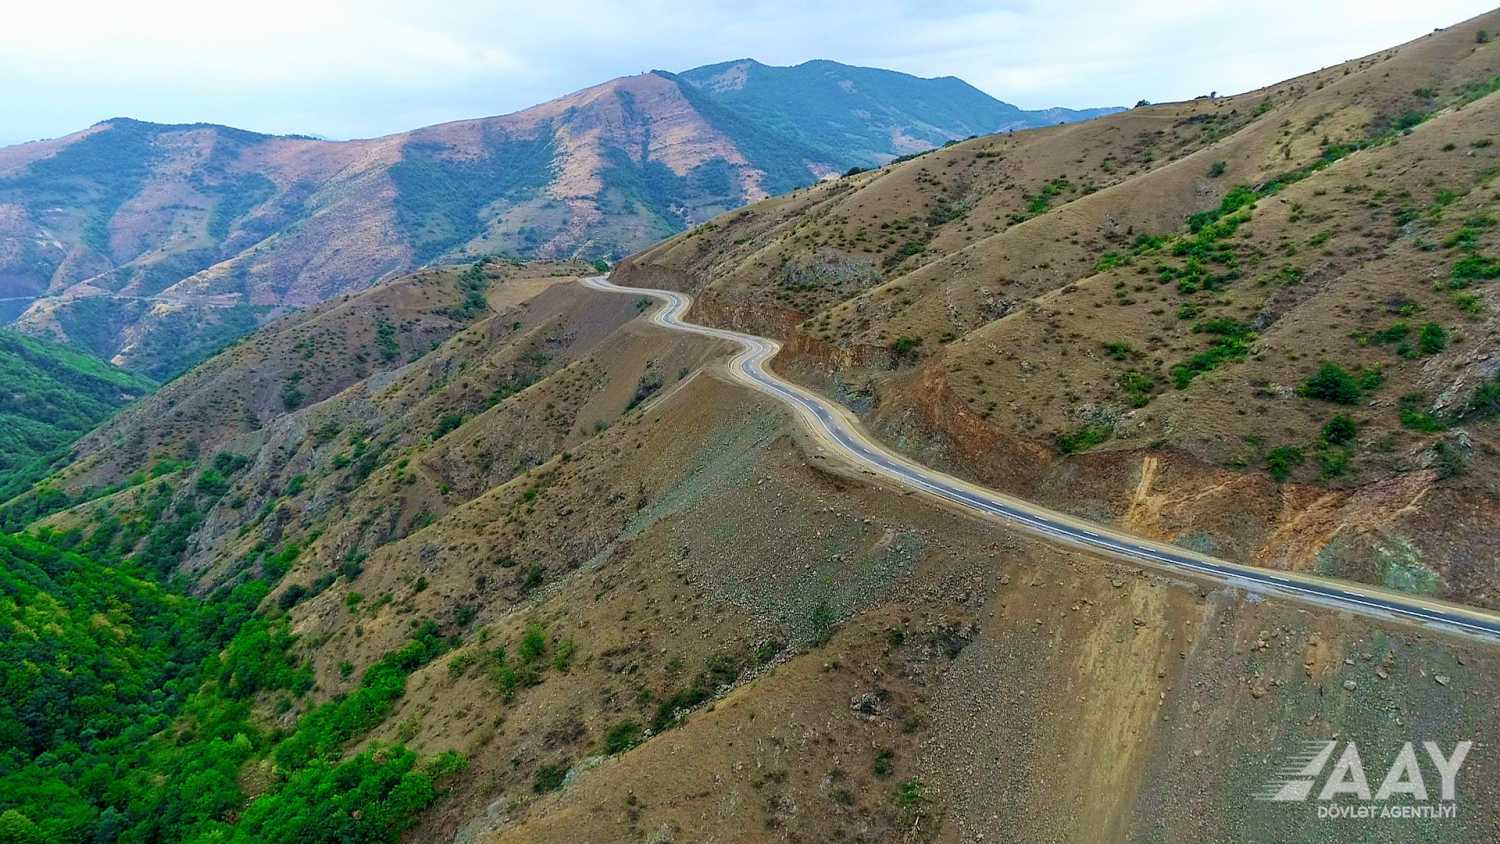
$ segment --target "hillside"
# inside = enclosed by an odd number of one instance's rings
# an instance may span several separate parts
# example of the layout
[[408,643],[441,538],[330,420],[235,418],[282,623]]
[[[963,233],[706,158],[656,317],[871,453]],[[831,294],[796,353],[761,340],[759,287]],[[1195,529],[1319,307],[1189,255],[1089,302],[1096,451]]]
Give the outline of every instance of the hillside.
[[[0,709],[0,830],[23,840],[299,841],[1342,841],[1349,832],[1315,810],[1253,798],[1310,742],[1356,741],[1373,779],[1409,740],[1476,743],[1457,780],[1457,816],[1388,818],[1359,828],[1369,841],[1489,840],[1500,818],[1500,662],[1494,644],[1092,555],[942,506],[835,460],[784,405],[729,378],[725,342],[663,329],[645,318],[650,300],[579,285],[591,264],[485,258],[403,274],[275,319],[79,439],[76,459],[0,509],[0,520],[32,536],[0,538],[0,620],[8,694]],[[695,319],[784,339],[778,370],[856,411],[874,436],[928,464],[1090,519],[1242,561],[1349,578],[1493,608],[1500,571],[1488,549],[1496,508],[1494,202],[1500,95],[1499,11],[1375,55],[1235,97],[1148,106],[1082,123],[987,136],[750,204],[620,262],[616,281],[693,290]]]
[[1497,329],[1490,279],[1500,242],[1493,215],[1499,154],[1489,140],[1500,126],[1500,51],[1477,33],[1497,30],[1491,14],[1372,56],[1238,96],[1142,107],[1085,123],[967,141],[906,162],[749,206],[626,260],[614,273],[622,282],[696,290],[700,318],[778,336],[789,343],[780,368],[863,412],[869,425],[919,458],[1033,500],[1245,562],[1338,575],[1496,607],[1500,581],[1481,526],[1498,515],[1494,424]]
[[744,203],[812,183],[818,178],[1000,128],[1082,119],[1096,112],[1022,112],[951,78],[930,79],[824,62],[783,69],[754,64],[739,87],[724,80],[734,69],[655,72],[610,81],[514,114],[454,122],[375,139],[340,142],[266,135],[210,124],[162,125],[116,117],[67,137],[0,149],[0,295],[10,309],[33,299],[16,324],[26,333],[54,336],[158,379],[175,374],[266,319],[425,264],[495,253],[529,257],[619,257]]
[[54,468],[72,442],[126,404],[143,396],[156,386],[148,379],[116,368],[63,346],[8,331],[0,331],[0,446],[0,502],[22,492]]
[[[721,377],[722,348],[645,324],[632,297],[596,293],[572,282],[581,267],[487,265],[399,279],[274,325],[174,383],[88,438],[94,453],[56,482],[100,482],[149,466],[148,477],[42,521],[42,544],[0,543],[23,585],[0,584],[46,636],[34,649],[97,643],[80,680],[49,672],[25,680],[26,706],[111,682],[166,683],[164,695],[54,711],[47,724],[90,726],[76,751],[28,715],[8,734],[27,739],[25,758],[60,747],[78,764],[0,769],[0,815],[51,839],[87,838],[103,824],[169,840],[319,841],[344,839],[493,841],[760,838],[963,840],[975,833],[1016,838],[1254,837],[1304,839],[1319,832],[1312,815],[1240,798],[1275,770],[1268,757],[1340,730],[1360,735],[1367,754],[1392,752],[1412,718],[1436,741],[1493,740],[1496,664],[1491,648],[1110,565],[892,492],[820,460],[782,407]],[[1477,753],[1464,771],[1462,831],[1495,824],[1494,760]],[[129,597],[100,627],[98,596],[78,586],[115,580]],[[129,776],[100,793],[85,771],[122,763],[122,748],[145,748],[123,765]],[[191,592],[162,596],[149,583],[165,575]],[[300,367],[306,392],[289,404],[283,387]],[[1431,830],[1417,823],[1391,825],[1390,841]],[[154,646],[163,659],[105,659]],[[487,302],[455,312],[478,288]],[[226,644],[205,662],[203,642]]]

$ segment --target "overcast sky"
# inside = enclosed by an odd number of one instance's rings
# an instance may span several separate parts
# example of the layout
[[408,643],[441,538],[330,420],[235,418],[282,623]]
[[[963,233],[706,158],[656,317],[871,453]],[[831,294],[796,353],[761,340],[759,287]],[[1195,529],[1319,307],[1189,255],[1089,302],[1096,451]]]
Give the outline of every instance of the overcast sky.
[[930,76],[954,75],[1021,107],[1122,105],[1245,90],[1387,47],[1483,12],[1494,0],[1124,0],[983,3],[964,0],[821,2],[599,0],[500,2],[469,0],[266,0],[238,4],[197,0],[35,0],[8,4],[0,17],[0,145],[60,135],[116,115],[165,122],[213,122],[270,132],[318,134],[336,138],[370,137],[452,119],[507,113],[604,80],[656,68],[678,70],[744,56],[779,65],[821,58]]

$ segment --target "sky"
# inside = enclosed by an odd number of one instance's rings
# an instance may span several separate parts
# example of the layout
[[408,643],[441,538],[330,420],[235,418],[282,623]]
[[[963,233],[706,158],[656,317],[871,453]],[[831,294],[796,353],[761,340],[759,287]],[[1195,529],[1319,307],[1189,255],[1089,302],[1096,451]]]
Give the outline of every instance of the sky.
[[1120,105],[1243,91],[1385,48],[1486,11],[1495,0],[1232,0],[1094,0],[1042,2],[759,0],[498,2],[474,0],[258,0],[252,3],[206,3],[201,0],[68,0],[62,3],[17,3],[0,14],[0,145],[62,135],[117,115],[161,122],[215,122],[264,132],[313,134],[334,138],[372,137],[449,120],[512,112],[608,79],[658,68],[675,71],[747,56],[773,65],[819,58],[931,76],[956,75],[999,99],[1027,108]]

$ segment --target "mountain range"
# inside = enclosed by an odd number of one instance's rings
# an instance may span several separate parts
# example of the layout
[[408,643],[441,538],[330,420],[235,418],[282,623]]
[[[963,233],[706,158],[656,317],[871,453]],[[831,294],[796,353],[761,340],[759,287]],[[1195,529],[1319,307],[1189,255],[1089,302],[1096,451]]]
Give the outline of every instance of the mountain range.
[[1084,119],[1112,109],[1022,111],[951,77],[931,79],[822,61],[778,68],[743,59],[675,74],[659,71],[616,79],[514,114],[442,124],[375,139],[337,142],[297,136],[272,136],[209,124],[163,125],[116,117],[62,138],[0,149],[0,300],[9,300],[21,331],[63,339],[156,378],[168,376],[278,312],[319,302],[420,265],[496,253],[527,257],[617,258],[724,211],[854,168],[872,166],[975,134]]
[[[56,350],[17,348],[33,365],[0,374],[95,397],[91,415],[148,390],[66,448],[53,439],[14,476],[25,489],[1,502],[0,650],[0,841],[426,842],[651,841],[1335,841],[1349,830],[1307,804],[1257,798],[1320,746],[1383,769],[1421,740],[1445,751],[1473,741],[1450,802],[1399,794],[1390,808],[1460,806],[1450,818],[1397,812],[1363,828],[1371,841],[1492,840],[1499,821],[1500,658],[1494,641],[1250,578],[1120,556],[1095,530],[1300,581],[1491,617],[1500,609],[1500,351],[1500,10],[1387,49],[1243,93],[1143,105],[1093,120],[980,135],[733,208],[613,263],[610,282],[692,298],[689,322],[760,335],[746,355],[720,331],[674,331],[644,292],[604,292],[589,260],[447,259],[282,314],[158,387],[94,366],[59,374]],[[1028,508],[993,519],[871,467],[921,464]],[[774,394],[732,375],[759,360],[773,349]],[[681,85],[739,87],[734,62]],[[792,95],[741,104],[769,127]],[[11,414],[32,421],[54,413],[52,400]],[[853,462],[838,445],[879,446]]]

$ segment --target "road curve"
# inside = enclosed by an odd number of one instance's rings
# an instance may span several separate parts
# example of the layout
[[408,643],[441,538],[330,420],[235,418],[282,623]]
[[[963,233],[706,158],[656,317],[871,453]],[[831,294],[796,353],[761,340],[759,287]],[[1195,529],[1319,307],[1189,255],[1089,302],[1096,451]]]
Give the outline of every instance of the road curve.
[[765,364],[781,350],[776,340],[690,323],[683,318],[693,302],[689,295],[678,291],[617,286],[601,276],[582,279],[582,284],[599,291],[650,297],[667,303],[652,314],[652,322],[666,328],[727,341],[741,348],[728,364],[732,377],[791,406],[820,443],[858,467],[924,494],[1058,541],[1123,561],[1204,577],[1245,589],[1376,618],[1406,622],[1500,642],[1500,616],[1472,608],[1341,581],[1245,566],[1158,541],[1141,538],[987,489],[917,463],[891,451],[869,437],[850,411],[771,372]]

